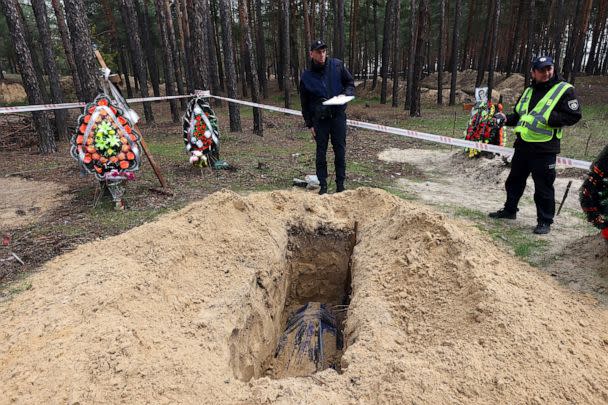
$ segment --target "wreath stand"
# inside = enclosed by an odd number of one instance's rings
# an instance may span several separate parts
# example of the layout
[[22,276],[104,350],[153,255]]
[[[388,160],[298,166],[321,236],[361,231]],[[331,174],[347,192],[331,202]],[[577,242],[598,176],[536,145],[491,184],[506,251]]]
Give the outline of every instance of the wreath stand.
[[[173,197],[173,193],[161,172],[146,144],[143,134],[135,121],[133,126],[140,136],[140,143],[145,155],[153,169],[154,172],[161,185],[161,188],[150,188],[150,190],[159,193]],[[104,76],[104,81],[102,81],[108,88],[114,98],[121,106],[126,111],[131,110],[126,102],[126,101],[110,81]],[[97,48],[94,52],[97,59],[104,72],[110,72],[101,54]],[[124,194],[124,187],[122,188],[122,192],[118,191],[121,188],[117,185],[109,187],[116,204],[115,194],[112,189],[116,190],[116,195],[120,195]],[[121,203],[121,207],[124,208],[124,203]],[[122,183],[124,179],[118,182]],[[109,183],[106,178],[106,183]]]

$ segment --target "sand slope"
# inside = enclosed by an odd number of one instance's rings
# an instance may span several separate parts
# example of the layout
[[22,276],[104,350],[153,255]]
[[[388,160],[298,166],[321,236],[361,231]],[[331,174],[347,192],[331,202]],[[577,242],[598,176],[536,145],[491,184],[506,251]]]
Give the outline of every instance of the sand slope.
[[[0,403],[268,403],[604,403],[608,402],[608,309],[557,284],[552,278],[503,253],[485,236],[468,224],[452,221],[424,206],[404,201],[379,190],[364,188],[335,195],[319,196],[301,191],[261,193],[243,197],[226,190],[119,236],[87,244],[46,264],[44,270],[31,276],[33,288],[0,305]],[[327,369],[310,377],[273,380],[261,376],[260,359],[273,349],[273,339],[282,331],[279,319],[289,278],[289,229],[351,229],[357,227],[357,242],[351,258],[352,294],[345,330],[346,350],[342,359],[342,374]]]

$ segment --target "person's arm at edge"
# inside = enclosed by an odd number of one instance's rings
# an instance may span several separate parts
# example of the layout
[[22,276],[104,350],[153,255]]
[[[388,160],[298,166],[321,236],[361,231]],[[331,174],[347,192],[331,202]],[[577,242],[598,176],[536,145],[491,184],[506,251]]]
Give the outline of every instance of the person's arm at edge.
[[[563,94],[554,110],[551,113],[548,120],[548,126],[556,128],[560,128],[564,126],[570,126],[576,124],[582,117],[582,113],[580,103],[577,98],[574,88],[570,88]],[[573,110],[570,105],[577,106]],[[576,103],[572,103],[572,101],[576,101]]]
[[313,128],[312,113],[310,106],[308,93],[302,80],[300,80],[300,99],[301,103],[302,115],[304,119],[307,128]]
[[342,64],[342,68],[341,79],[344,90],[344,94],[348,96],[354,96],[355,92],[354,80],[351,74],[345,66],[343,62]]

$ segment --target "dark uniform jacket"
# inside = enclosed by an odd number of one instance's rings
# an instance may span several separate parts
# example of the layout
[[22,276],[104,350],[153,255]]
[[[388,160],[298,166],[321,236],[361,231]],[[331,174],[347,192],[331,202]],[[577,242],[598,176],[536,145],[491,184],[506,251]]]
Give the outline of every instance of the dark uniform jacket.
[[[352,76],[346,68],[341,60],[333,58],[327,58],[325,64],[321,66],[311,60],[311,66],[303,72],[300,81],[300,94],[302,113],[307,127],[311,128],[314,124],[315,115],[318,111],[319,106],[324,101],[338,95],[343,94],[349,96],[354,95],[354,81]],[[340,106],[330,106],[336,112],[340,112],[346,110],[346,105]]]
[[[580,103],[577,99],[573,86],[563,94],[554,110],[551,113],[548,122],[549,127],[558,128],[573,125],[579,121],[582,116]],[[513,147],[522,151],[528,151],[534,153],[549,153],[556,154],[560,152],[560,140],[555,135],[549,142],[526,142],[518,134]],[[562,81],[556,73],[552,78],[544,83],[537,83],[533,81],[532,86],[533,90],[529,105],[529,110],[532,110],[537,104],[554,85]],[[520,116],[515,112],[507,116],[506,126],[516,126]]]

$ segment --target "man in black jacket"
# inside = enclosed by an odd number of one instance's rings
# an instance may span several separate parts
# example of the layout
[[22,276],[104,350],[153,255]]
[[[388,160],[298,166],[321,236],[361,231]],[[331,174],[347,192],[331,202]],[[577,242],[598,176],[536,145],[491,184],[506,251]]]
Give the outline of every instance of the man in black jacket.
[[533,232],[537,234],[549,234],[555,211],[554,183],[556,176],[556,158],[560,150],[560,142],[563,132],[563,127],[573,125],[582,118],[581,107],[572,85],[559,79],[551,57],[543,56],[533,60],[531,73],[533,80],[531,86],[525,90],[515,106],[514,113],[507,116],[501,113],[497,114],[497,118],[506,119],[506,126],[515,126],[516,139],[514,145],[515,150],[511,164],[511,170],[505,184],[507,199],[503,208],[488,215],[492,218],[516,219],[518,203],[524,191],[528,176],[532,174],[535,190],[534,199],[537,210],[537,225]]
[[302,113],[306,126],[311,129],[312,136],[316,143],[316,172],[320,185],[319,195],[327,193],[327,164],[326,157],[329,139],[331,141],[335,156],[336,192],[344,191],[345,174],[346,130],[346,105],[339,105],[325,106],[322,102],[340,94],[349,96],[354,95],[354,81],[351,74],[340,60],[333,58],[327,58],[327,46],[323,41],[317,40],[310,46],[310,68],[303,72],[300,82],[300,93]]

